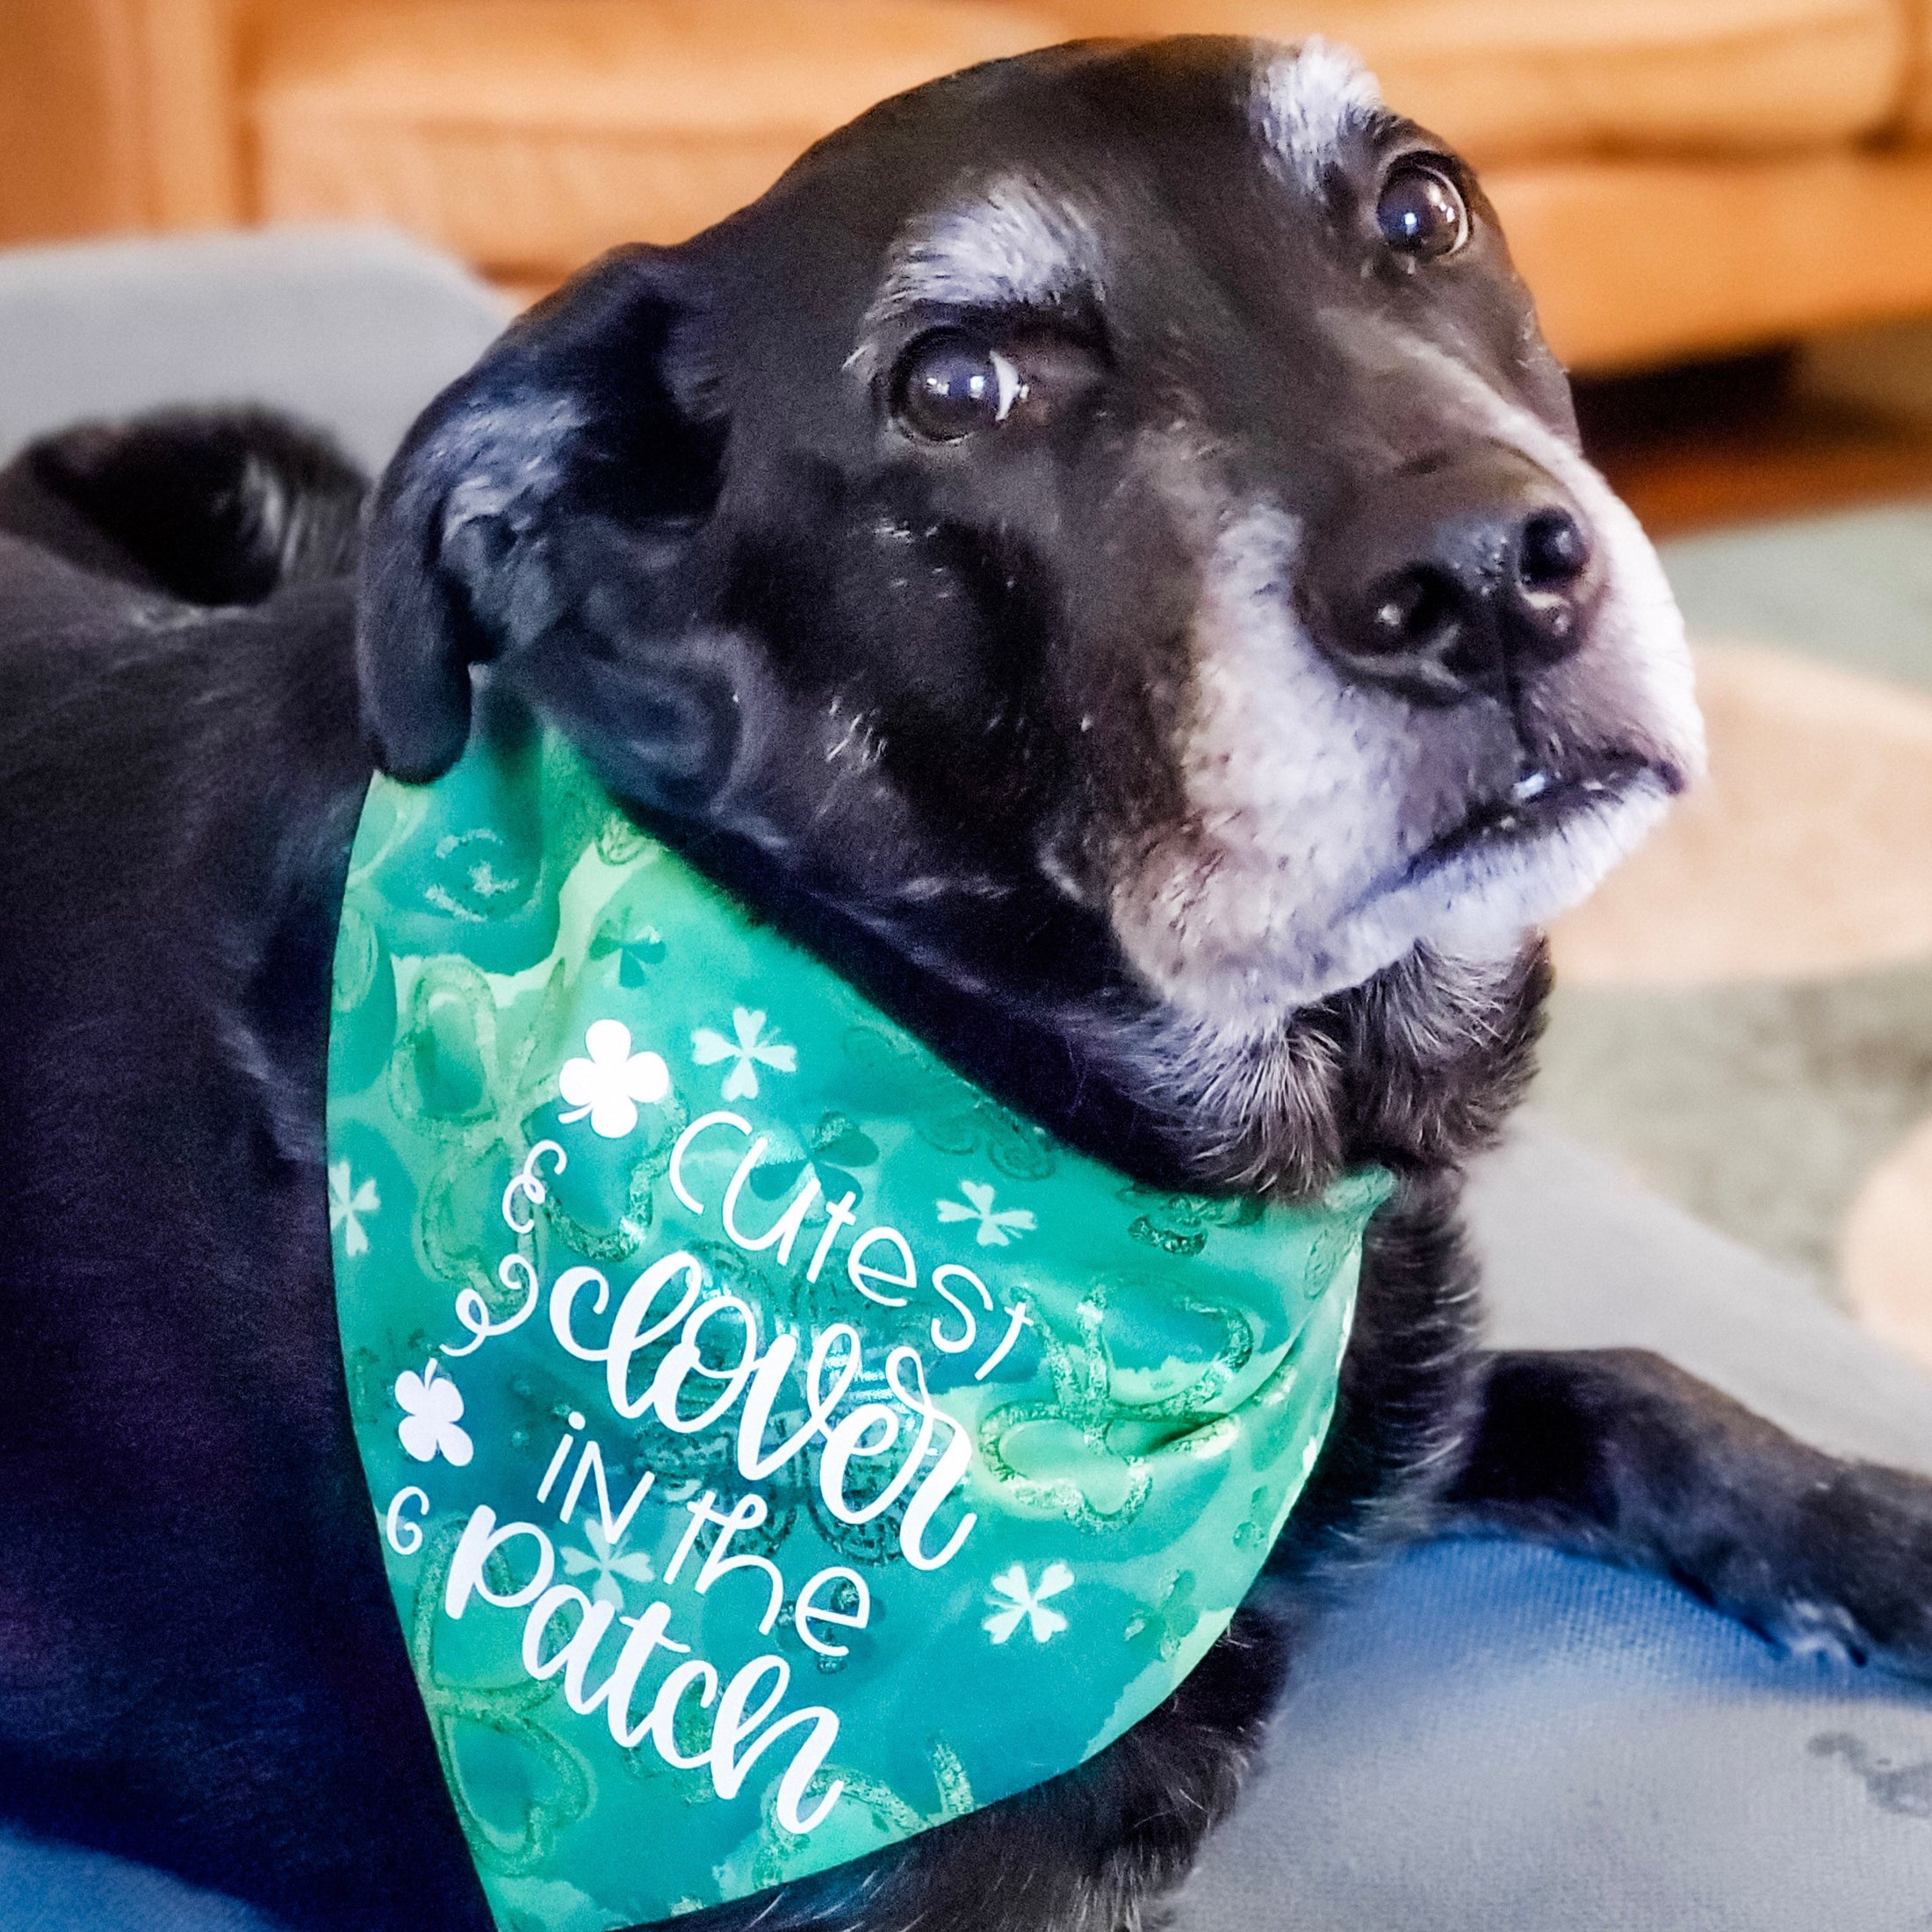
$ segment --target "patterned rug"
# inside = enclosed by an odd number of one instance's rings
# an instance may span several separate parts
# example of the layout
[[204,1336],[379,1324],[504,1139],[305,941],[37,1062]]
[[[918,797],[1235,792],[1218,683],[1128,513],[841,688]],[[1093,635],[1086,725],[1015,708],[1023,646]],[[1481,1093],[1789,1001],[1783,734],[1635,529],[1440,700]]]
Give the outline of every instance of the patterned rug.
[[1712,744],[1712,775],[1654,843],[1556,934],[1561,980],[1534,1103],[1649,1185],[1746,1244],[1806,1273],[1872,1329],[1932,1367],[1932,507],[1914,504],[1679,540],[1663,550],[1696,643]]

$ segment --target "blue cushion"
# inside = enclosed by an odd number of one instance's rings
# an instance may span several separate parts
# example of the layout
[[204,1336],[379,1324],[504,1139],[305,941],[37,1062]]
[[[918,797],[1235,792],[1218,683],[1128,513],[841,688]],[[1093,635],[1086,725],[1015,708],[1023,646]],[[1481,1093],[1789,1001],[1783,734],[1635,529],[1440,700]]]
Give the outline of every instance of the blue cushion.
[[255,403],[283,408],[332,429],[349,453],[373,469],[383,464],[424,403],[474,361],[508,319],[509,305],[462,267],[386,229],[314,228],[64,245],[0,252],[0,458],[32,437],[87,416],[112,417],[175,403]]
[[1244,1932],[1274,1928],[1358,1932],[1919,1932],[1932,1923],[1932,1695],[1869,1670],[1781,1654],[1669,1586],[1575,1558],[1508,1543],[1447,1542],[1411,1553],[1319,1634],[1277,1724],[1269,1765],[1200,1864],[1184,1898],[1176,1932]]

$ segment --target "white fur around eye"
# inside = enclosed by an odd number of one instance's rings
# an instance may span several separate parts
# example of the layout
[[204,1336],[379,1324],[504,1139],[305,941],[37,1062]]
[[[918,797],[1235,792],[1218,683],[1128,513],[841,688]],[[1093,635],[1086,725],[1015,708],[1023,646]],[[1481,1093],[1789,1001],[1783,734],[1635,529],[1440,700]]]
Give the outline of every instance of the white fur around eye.
[[879,369],[880,340],[896,319],[925,306],[953,306],[1005,309],[1047,306],[1077,294],[1102,295],[1103,279],[1099,242],[1085,211],[1068,194],[1013,174],[991,182],[979,192],[911,222],[892,246],[885,275],[847,366],[869,380]]
[[1320,191],[1326,170],[1336,162],[1349,130],[1368,120],[1383,105],[1379,83],[1352,52],[1316,35],[1294,50],[1264,64],[1256,77],[1252,110],[1253,126],[1270,151],[1287,162],[1297,183],[1310,194]]

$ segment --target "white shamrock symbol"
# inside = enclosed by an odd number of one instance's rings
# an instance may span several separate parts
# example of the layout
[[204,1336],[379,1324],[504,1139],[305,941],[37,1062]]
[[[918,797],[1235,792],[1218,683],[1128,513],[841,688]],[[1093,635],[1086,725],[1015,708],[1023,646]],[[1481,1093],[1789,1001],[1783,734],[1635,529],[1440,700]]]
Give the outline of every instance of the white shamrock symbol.
[[642,1584],[655,1581],[656,1573],[650,1556],[641,1554],[618,1554],[595,1523],[586,1524],[586,1538],[589,1553],[566,1545],[559,1550],[566,1574],[574,1576],[595,1571],[597,1580],[590,1593],[594,1602],[606,1603],[621,1611],[624,1605],[623,1578]]
[[458,1468],[468,1465],[474,1451],[469,1434],[457,1424],[465,1404],[455,1383],[439,1374],[438,1365],[431,1359],[421,1376],[413,1371],[405,1372],[395,1383],[394,1396],[407,1414],[398,1429],[403,1448],[415,1460],[428,1463],[439,1454]]
[[982,1621],[994,1644],[1005,1645],[1025,1620],[1036,1644],[1042,1644],[1069,1626],[1066,1617],[1046,1605],[1046,1600],[1071,1588],[1076,1579],[1065,1562],[1056,1560],[1045,1566],[1037,1588],[1030,1586],[1023,1566],[1018,1561],[993,1579],[988,1602],[1006,1599]]
[[573,1057],[564,1063],[559,1082],[562,1097],[574,1109],[559,1116],[566,1124],[588,1117],[592,1130],[602,1137],[618,1138],[630,1133],[638,1123],[638,1103],[657,1103],[667,1097],[671,1085],[667,1065],[660,1056],[649,1050],[632,1053],[631,1031],[620,1021],[606,1020],[592,1023],[586,1034],[587,1057]]
[[735,1062],[722,1085],[721,1094],[725,1100],[755,1097],[759,1094],[758,1063],[789,1075],[797,1071],[797,1047],[778,1041],[775,1031],[766,1034],[767,1013],[739,1006],[732,1010],[735,1042],[711,1027],[696,1028],[692,1036],[694,1062],[703,1066],[727,1061]]
[[995,1189],[987,1184],[969,1179],[961,1181],[960,1189],[965,1201],[943,1199],[935,1203],[941,1222],[977,1221],[977,1244],[980,1245],[1008,1245],[1018,1234],[1034,1230],[1037,1223],[1032,1210],[1022,1208],[995,1209]]
[[357,1185],[354,1181],[350,1161],[343,1159],[330,1164],[328,1171],[329,1199],[329,1224],[332,1231],[339,1226],[345,1228],[343,1244],[346,1255],[352,1257],[369,1251],[370,1243],[360,1217],[374,1215],[382,1207],[375,1179],[366,1177]]

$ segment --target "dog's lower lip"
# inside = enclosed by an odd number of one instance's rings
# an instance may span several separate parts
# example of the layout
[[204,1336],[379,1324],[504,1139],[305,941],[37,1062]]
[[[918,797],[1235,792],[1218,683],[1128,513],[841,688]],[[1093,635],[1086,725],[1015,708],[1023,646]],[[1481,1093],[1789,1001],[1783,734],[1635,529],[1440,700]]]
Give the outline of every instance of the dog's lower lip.
[[1574,771],[1560,774],[1540,766],[1525,768],[1507,793],[1478,802],[1457,824],[1431,840],[1405,867],[1404,882],[1479,847],[1512,842],[1538,835],[1572,811],[1619,796],[1654,768],[1634,755],[1601,758]]

